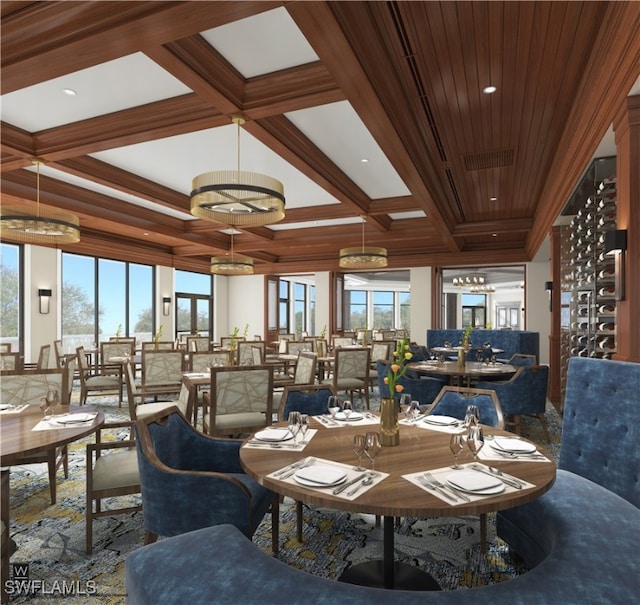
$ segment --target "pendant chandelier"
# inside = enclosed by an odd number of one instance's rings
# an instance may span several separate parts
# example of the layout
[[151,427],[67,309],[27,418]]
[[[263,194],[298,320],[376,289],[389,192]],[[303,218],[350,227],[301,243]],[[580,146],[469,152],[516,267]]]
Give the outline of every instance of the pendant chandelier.
[[36,202],[35,209],[32,205],[24,204],[19,206],[11,205],[0,207],[0,239],[22,243],[35,244],[45,244],[76,243],[80,241],[79,219],[75,215],[45,208],[40,206],[40,166],[43,162],[37,159],[32,162],[36,165]]
[[481,274],[475,273],[464,275],[458,276],[453,278],[453,286],[458,287],[464,288],[479,287],[485,285],[485,276]]
[[209,172],[198,175],[192,180],[191,203],[191,213],[200,218],[233,226],[257,226],[275,223],[283,219],[285,215],[284,211],[285,203],[283,183],[273,178],[262,174],[240,170],[240,126],[245,123],[244,117],[236,115],[231,119],[237,126],[237,170],[229,170]]
[[358,247],[354,247],[344,248],[340,250],[339,259],[339,267],[347,269],[364,269],[381,268],[387,266],[387,252],[386,248],[379,247],[365,246],[364,230],[365,216],[361,214],[362,224],[362,245]]
[[210,273],[222,275],[244,275],[253,274],[254,262],[252,258],[241,254],[234,253],[233,239],[234,237],[234,230],[232,227],[231,232],[231,241],[230,252],[222,256],[211,257]]

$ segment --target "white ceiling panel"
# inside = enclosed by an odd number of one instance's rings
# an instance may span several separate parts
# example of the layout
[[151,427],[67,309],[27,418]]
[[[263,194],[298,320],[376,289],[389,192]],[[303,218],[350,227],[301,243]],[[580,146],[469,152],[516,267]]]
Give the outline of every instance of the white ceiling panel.
[[284,115],[300,130],[372,199],[407,196],[410,192],[388,160],[351,105],[347,101],[343,101],[288,113]]
[[200,34],[241,73],[245,78],[249,78],[316,61],[318,57],[284,8],[278,8],[204,32]]
[[[2,96],[2,120],[27,131],[36,132],[43,130],[189,93],[190,89],[140,52],[40,83]],[[73,89],[78,94],[71,96],[64,93],[64,89]]]

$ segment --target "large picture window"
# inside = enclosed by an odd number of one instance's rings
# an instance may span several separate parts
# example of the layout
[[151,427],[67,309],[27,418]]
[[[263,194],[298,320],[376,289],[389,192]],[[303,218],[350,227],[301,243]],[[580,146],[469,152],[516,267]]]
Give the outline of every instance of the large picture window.
[[151,340],[155,331],[154,312],[154,270],[152,266],[72,254],[62,253],[62,338],[64,351],[71,353],[79,346],[90,347],[117,334],[121,336],[136,336],[139,341]]
[[22,246],[2,243],[0,247],[0,337],[1,343],[10,343],[12,351],[17,352],[21,350],[21,326],[23,325],[22,310],[24,306],[21,299],[22,285]]

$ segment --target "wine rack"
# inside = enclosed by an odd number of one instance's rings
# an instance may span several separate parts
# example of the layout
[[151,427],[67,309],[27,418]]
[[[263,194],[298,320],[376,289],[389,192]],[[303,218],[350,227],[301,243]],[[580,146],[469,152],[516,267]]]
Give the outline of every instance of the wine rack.
[[569,356],[610,358],[616,350],[616,325],[615,268],[614,259],[605,253],[605,232],[616,228],[616,178],[610,171],[604,176],[598,175],[598,168],[602,169],[604,165],[593,164],[593,170],[584,178],[592,178],[592,191],[586,198],[582,207],[578,209],[569,226],[571,294]]

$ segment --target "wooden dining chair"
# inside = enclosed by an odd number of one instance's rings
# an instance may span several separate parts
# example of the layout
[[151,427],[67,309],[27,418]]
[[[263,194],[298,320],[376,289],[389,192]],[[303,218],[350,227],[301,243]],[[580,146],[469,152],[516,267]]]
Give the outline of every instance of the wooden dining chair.
[[118,407],[121,407],[123,396],[123,380],[122,363],[101,363],[89,366],[83,346],[76,348],[76,354],[80,380],[80,397],[79,401],[80,405],[86,404],[88,397],[92,395],[103,395],[116,393],[118,396]]
[[351,401],[353,402],[353,392],[358,391],[361,397],[364,396],[366,404],[366,408],[370,410],[369,387],[370,357],[370,352],[368,348],[337,348],[335,354],[334,368],[332,377],[322,380],[323,384],[332,384],[336,391],[345,391],[349,393]]

